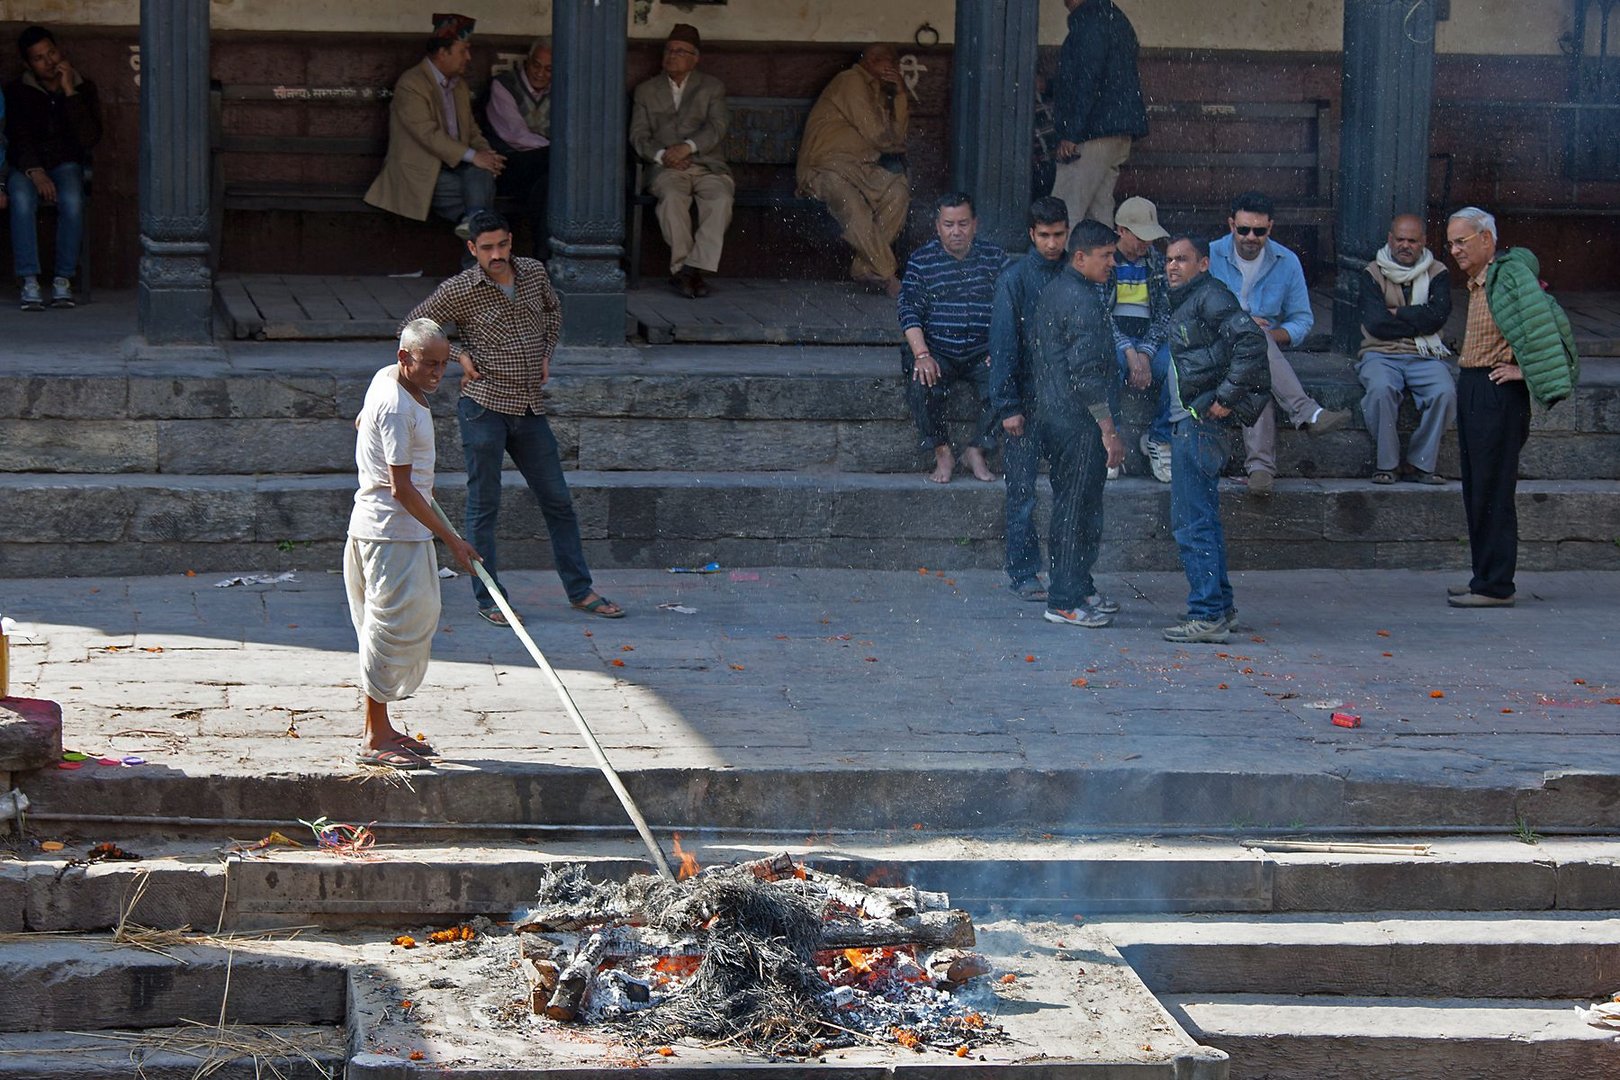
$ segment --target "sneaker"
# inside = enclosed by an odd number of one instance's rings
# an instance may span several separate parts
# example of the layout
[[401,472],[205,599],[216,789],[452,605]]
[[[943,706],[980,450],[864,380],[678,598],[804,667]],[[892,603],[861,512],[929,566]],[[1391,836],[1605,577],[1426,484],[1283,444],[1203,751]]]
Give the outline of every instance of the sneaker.
[[1117,613],[1122,609],[1117,601],[1099,592],[1086,597],[1083,602],[1084,606],[1100,613],[1110,615]]
[[1494,597],[1483,594],[1470,592],[1462,595],[1454,595],[1448,596],[1448,604],[1453,607],[1464,608],[1480,608],[1511,607],[1515,605],[1515,596]]
[[25,278],[21,287],[20,301],[21,311],[43,311],[45,306],[41,289],[37,278]]
[[1319,436],[1344,427],[1349,421],[1351,414],[1348,410],[1335,410],[1319,409],[1311,421],[1305,425],[1307,432],[1313,436]]
[[1108,467],[1106,471],[1106,481],[1113,481],[1118,480],[1122,474],[1122,467]]
[[1272,473],[1262,470],[1257,470],[1248,474],[1248,494],[1255,497],[1269,497],[1273,494],[1274,477]]
[[1112,615],[1084,607],[1066,610],[1049,608],[1044,611],[1043,616],[1046,621],[1088,628],[1104,628],[1112,622]]
[[1189,619],[1163,630],[1162,635],[1165,641],[1177,643],[1226,643],[1229,639],[1229,629],[1225,619],[1214,620]]
[[76,305],[70,280],[64,277],[58,276],[52,280],[51,301],[53,307],[66,308],[72,308]]
[[1142,434],[1139,444],[1141,451],[1148,461],[1154,478],[1163,483],[1171,482],[1172,473],[1171,468],[1172,454],[1170,444],[1152,441],[1147,433]]
[[[1234,607],[1226,611],[1223,617],[1223,621],[1229,631],[1236,632],[1238,628],[1238,611]],[[1179,616],[1182,622],[1192,621],[1193,617],[1190,612],[1184,612]]]
[[469,241],[473,238],[471,233],[470,217],[463,219],[455,225],[453,232],[458,238],[465,241]]

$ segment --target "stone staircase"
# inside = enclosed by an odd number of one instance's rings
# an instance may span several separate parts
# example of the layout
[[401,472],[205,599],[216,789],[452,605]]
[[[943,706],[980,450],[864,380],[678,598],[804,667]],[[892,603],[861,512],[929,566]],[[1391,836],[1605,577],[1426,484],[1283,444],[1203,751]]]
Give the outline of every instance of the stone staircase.
[[[926,458],[914,449],[892,351],[884,349],[650,347],[566,352],[557,360],[552,409],[593,565],[603,568],[699,563],[890,568],[916,565],[995,568],[1002,559],[1002,487],[964,477],[942,489],[922,481]],[[0,576],[113,575],[278,567],[336,567],[352,492],[352,418],[372,372],[387,355],[375,346],[302,344],[298,348],[238,345],[227,364],[142,362],[15,376],[0,386],[0,521]],[[1235,480],[1224,506],[1233,567],[1456,567],[1467,561],[1458,485],[1371,487],[1371,446],[1357,419],[1352,428],[1317,439],[1290,430],[1279,438],[1281,480],[1269,503],[1246,499]],[[1620,568],[1620,360],[1596,360],[1576,398],[1536,418],[1520,483],[1521,565],[1527,569]],[[1150,478],[1131,437],[1126,478],[1108,489],[1104,569],[1175,569],[1177,560],[1167,532],[1168,488]],[[544,566],[550,555],[539,514],[511,472],[502,523],[508,567]],[[1343,358],[1303,353],[1294,360],[1309,388],[1329,407],[1354,407],[1361,389]],[[456,517],[463,489],[451,391],[442,389],[434,403],[440,429],[439,500]],[[1455,475],[1455,436],[1448,437],[1440,469]],[[1128,395],[1127,418],[1139,432],[1144,403]]]

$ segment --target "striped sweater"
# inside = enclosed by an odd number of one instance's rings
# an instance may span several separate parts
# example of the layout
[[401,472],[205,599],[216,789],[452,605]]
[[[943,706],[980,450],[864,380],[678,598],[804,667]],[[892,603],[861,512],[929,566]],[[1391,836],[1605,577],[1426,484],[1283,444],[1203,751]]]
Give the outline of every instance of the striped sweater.
[[960,361],[981,358],[987,353],[996,280],[1009,259],[1001,247],[976,239],[964,259],[953,258],[936,237],[913,253],[907,264],[897,305],[900,329],[921,328],[930,349],[941,360]]

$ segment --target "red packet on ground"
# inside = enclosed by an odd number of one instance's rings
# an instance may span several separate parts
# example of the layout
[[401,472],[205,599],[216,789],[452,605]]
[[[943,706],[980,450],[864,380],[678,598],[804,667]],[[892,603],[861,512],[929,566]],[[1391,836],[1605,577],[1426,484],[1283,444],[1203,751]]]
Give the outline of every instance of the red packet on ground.
[[1346,728],[1357,728],[1361,726],[1361,716],[1343,712],[1334,712],[1331,716],[1331,720],[1334,725]]

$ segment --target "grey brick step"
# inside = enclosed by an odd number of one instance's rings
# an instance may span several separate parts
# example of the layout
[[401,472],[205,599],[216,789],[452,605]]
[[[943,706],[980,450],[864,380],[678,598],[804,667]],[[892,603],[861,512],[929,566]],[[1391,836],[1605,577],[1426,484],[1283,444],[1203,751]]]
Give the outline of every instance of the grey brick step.
[[260,952],[249,942],[236,948],[163,944],[159,953],[133,944],[118,945],[106,939],[44,936],[11,940],[0,946],[0,969],[13,999],[29,1006],[0,1013],[0,1032],[75,1031],[110,1028],[133,1029],[168,1027],[188,1022],[217,1024],[223,1001],[225,1023],[285,1025],[341,1025],[345,1018],[346,972],[329,957],[299,955],[281,943],[275,952]]
[[145,1080],[196,1080],[205,1064],[209,1080],[263,1080],[266,1076],[286,1080],[328,1080],[341,1074],[348,1055],[344,1030],[326,1027],[249,1025],[241,1034],[266,1047],[291,1044],[300,1047],[302,1052],[225,1057],[222,1050],[210,1057],[207,1030],[187,1027],[133,1031],[119,1029],[35,1032],[0,1035],[0,1076],[22,1080],[85,1080],[137,1076]]
[[1620,983],[1620,913],[1513,912],[1478,914],[1396,912],[1348,918],[1338,913],[1325,916],[1235,916],[1169,920],[1151,917],[1108,917],[1098,922],[1155,994],[1329,994],[1376,997],[1607,998]]
[[[667,364],[634,375],[590,365],[556,378],[549,408],[565,464],[587,470],[749,470],[806,469],[851,472],[907,472],[923,467],[898,378],[888,374],[885,360],[870,358],[808,365],[810,369],[786,375],[758,362],[739,371],[707,372],[696,359]],[[0,418],[7,420],[8,437],[0,449],[0,472],[215,474],[350,473],[353,460],[352,419],[363,397],[366,380],[355,375],[273,374],[222,377],[74,376],[33,377],[0,390]],[[1620,388],[1596,381],[1553,410],[1537,415],[1522,467],[1527,478],[1620,478]],[[1286,429],[1279,437],[1279,467],[1284,476],[1366,476],[1372,469],[1372,447],[1358,416],[1351,428],[1320,439]],[[1361,389],[1342,358],[1296,357],[1309,387],[1327,407],[1358,409]],[[441,468],[462,468],[451,390],[435,396]],[[1148,472],[1134,443],[1149,415],[1141,395],[1127,394],[1128,469],[1141,476]],[[973,404],[961,395],[951,409],[964,435]],[[1456,474],[1454,434],[1448,437],[1440,470]],[[1409,431],[1416,416],[1407,404],[1401,425]]]
[[[1223,990],[1216,964],[1226,959],[1259,984],[1286,979],[1285,961],[1303,956],[1296,980],[1313,979],[1310,943],[1331,942],[1345,961],[1320,976],[1395,993],[1394,936],[1383,954],[1368,953],[1371,930],[1334,929],[1331,919],[1365,927],[1396,916],[1344,914],[1407,905],[1402,920],[1436,919],[1411,931],[1459,947],[1482,934],[1463,912],[1515,912],[1503,919],[1525,921],[1519,939],[1474,942],[1480,957],[1530,952],[1536,926],[1546,926],[1547,954],[1569,953],[1567,986],[1613,978],[1613,912],[1620,885],[1611,845],[1597,839],[1548,839],[1536,848],[1492,838],[1431,838],[1432,857],[1331,856],[1255,851],[1221,839],[1023,838],[991,835],[900,837],[854,834],[808,842],[754,833],[683,831],[683,844],[704,866],[789,851],[814,865],[862,879],[876,875],[950,893],[955,904],[981,914],[1011,909],[1068,921],[1111,913],[1244,913],[1257,917],[1176,921],[1105,919],[1106,928],[1123,950],[1136,950],[1149,983],[1159,992]],[[37,822],[44,835],[65,826],[96,837],[115,836],[144,860],[62,869],[88,842],[57,855],[0,865],[0,931],[101,932],[119,923],[137,879],[147,881],[131,921],[162,929],[223,924],[225,931],[310,924],[327,927],[506,916],[531,896],[543,868],[561,862],[587,861],[594,875],[618,880],[649,869],[646,851],[632,836],[586,835],[536,826],[528,837],[472,824],[431,834],[378,822],[379,841],[368,861],[337,860],[321,852],[287,849],[222,863],[219,840],[180,840],[158,834],[176,829],[132,816],[123,826]],[[262,835],[275,826],[296,840],[308,834],[293,822],[219,827],[215,834]],[[1516,985],[1548,987],[1551,978],[1526,968]],[[1612,935],[1595,952],[1584,926],[1604,926]],[[183,789],[152,793],[179,806]],[[1299,927],[1277,920],[1301,913]],[[668,848],[669,830],[658,825],[657,834]]]
[[1575,1017],[1571,1001],[1509,1000],[1480,998],[1377,998],[1310,996],[1224,995],[1220,996],[1174,996],[1164,999],[1172,1014],[1200,1042],[1225,1050],[1233,1059],[1233,1076],[1286,1080],[1366,1080],[1373,1077],[1407,1080],[1494,1080],[1505,1076],[1541,1079],[1620,1076],[1620,1047],[1611,1031],[1585,1025]]
[[[703,564],[881,568],[928,566],[995,568],[1003,563],[1003,486],[962,479],[942,488],[910,475],[785,472],[578,472],[570,477],[588,555],[596,568]],[[0,549],[0,577],[141,574],[280,566],[336,568],[352,501],[353,481],[346,475],[250,476],[74,475],[0,473],[0,519],[8,524]],[[1269,501],[1245,498],[1241,482],[1227,482],[1223,509],[1232,568],[1438,568],[1466,566],[1467,554],[1459,485],[1376,487],[1360,479],[1281,480]],[[1604,480],[1527,481],[1519,485],[1520,566],[1525,569],[1612,569],[1620,567],[1620,482]],[[1101,569],[1176,569],[1179,565],[1168,531],[1169,486],[1129,476],[1107,488]],[[503,565],[518,569],[550,565],[542,518],[515,473],[507,474],[503,499]],[[459,518],[465,492],[463,476],[445,472],[438,477],[437,494],[453,520]]]

